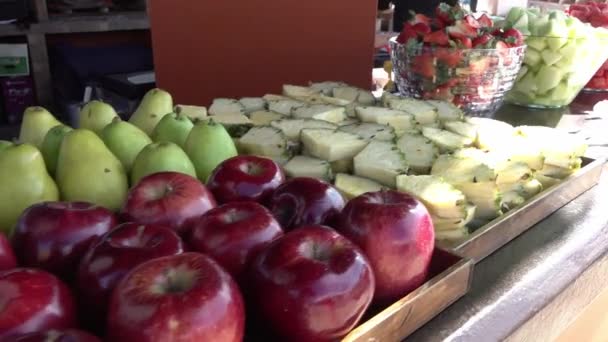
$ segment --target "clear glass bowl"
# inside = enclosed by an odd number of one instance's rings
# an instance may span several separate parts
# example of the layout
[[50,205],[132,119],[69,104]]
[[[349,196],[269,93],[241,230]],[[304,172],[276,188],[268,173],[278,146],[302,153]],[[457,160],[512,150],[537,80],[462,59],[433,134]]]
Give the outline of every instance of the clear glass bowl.
[[569,105],[591,79],[608,57],[608,40],[591,33],[586,37],[558,37],[526,36],[525,41],[528,46],[522,67],[512,90],[507,94],[506,101],[514,104],[536,108],[557,108]]
[[604,92],[608,91],[608,59],[594,75],[584,88],[583,91],[596,92]]
[[395,81],[402,95],[416,98],[445,100],[453,103],[458,106],[468,115],[485,116],[493,114],[502,104],[506,93],[511,89],[520,69],[526,48],[525,46],[511,48],[499,51],[495,49],[465,49],[434,47],[413,47],[398,43],[393,37],[390,42],[392,59]]

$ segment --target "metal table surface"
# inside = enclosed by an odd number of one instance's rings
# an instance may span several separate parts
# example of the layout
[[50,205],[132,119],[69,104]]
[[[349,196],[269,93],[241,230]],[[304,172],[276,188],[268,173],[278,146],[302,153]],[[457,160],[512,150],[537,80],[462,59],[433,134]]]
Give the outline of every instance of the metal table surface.
[[[571,321],[582,307],[582,295],[573,295],[573,303],[567,303],[552,312],[543,312],[575,284],[580,285],[577,281],[598,264],[596,282],[584,281],[587,285],[596,287],[586,292],[598,293],[608,285],[608,222],[608,175],[604,171],[600,184],[580,196],[505,246],[476,265],[470,292],[405,340],[407,341],[481,341],[486,342],[507,340],[540,342],[554,340],[564,328],[563,323]],[[581,94],[570,107],[558,110],[533,110],[506,105],[496,114],[496,118],[516,124],[534,124],[563,128],[587,136],[590,147],[588,155],[592,157],[608,156],[608,102],[597,103],[608,98],[608,94]],[[535,337],[531,339],[521,332],[528,325],[533,327]],[[540,316],[541,324],[530,324]]]

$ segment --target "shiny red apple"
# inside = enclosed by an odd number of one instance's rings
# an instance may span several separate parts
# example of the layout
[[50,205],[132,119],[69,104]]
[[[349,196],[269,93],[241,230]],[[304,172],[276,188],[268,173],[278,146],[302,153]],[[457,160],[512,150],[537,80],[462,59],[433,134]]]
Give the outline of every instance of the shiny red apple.
[[107,340],[114,342],[164,341],[192,341],[241,342],[244,335],[244,305],[242,296],[235,282],[225,270],[209,257],[198,253],[184,253],[178,255],[159,258],[145,262],[134,269],[121,280],[113,292],[108,315]]
[[52,329],[65,329],[75,327],[76,320],[74,301],[67,286],[56,277],[45,271],[26,268],[18,268],[0,272],[0,341],[9,341],[16,337],[24,334]]
[[271,159],[257,156],[247,155],[242,155],[228,159],[223,162],[214,170],[207,183],[208,188],[212,192],[219,203],[226,203],[234,201],[252,200],[259,202],[264,202],[276,188],[285,181],[285,176],[280,166]]
[[385,190],[363,194],[353,199],[347,204],[340,216],[336,228],[341,233],[360,247],[372,264],[376,280],[375,300],[381,303],[388,303],[400,298],[422,285],[426,280],[434,247],[434,230],[431,218],[425,206],[418,200],[409,194],[391,190]]
[[11,340],[13,342],[101,342],[101,339],[85,331],[74,329],[69,329],[67,330],[49,330],[40,332],[36,332],[20,336]]
[[0,233],[0,271],[15,268],[17,265],[16,257],[8,239],[4,233]]
[[189,244],[194,250],[209,255],[228,271],[235,279],[239,280],[242,273],[251,258],[275,239],[283,235],[282,229],[268,209],[255,202],[234,202],[222,205],[209,211],[201,217],[193,227]]
[[274,331],[280,341],[332,341],[346,335],[359,321],[373,298],[375,283],[373,273],[370,264],[358,247],[329,227],[319,226],[303,226],[288,233],[275,241],[257,256],[251,264],[248,295],[253,303],[252,309],[260,316],[259,321],[264,322],[267,328]]
[[13,246],[21,266],[41,268],[69,280],[73,278],[77,270],[79,262],[91,244],[100,236],[106,233],[117,224],[117,218],[113,212],[103,207],[88,202],[43,202],[32,206],[25,210],[18,221],[13,237]]
[[305,177],[298,177],[288,180],[276,189],[270,198],[267,206],[281,225],[283,229],[287,231],[302,225],[321,224],[332,226],[337,216],[344,207],[345,202],[341,194],[330,184],[324,181],[318,179]]
[[183,247],[181,239],[173,229],[156,225],[144,225],[133,223],[124,223],[102,236],[88,251],[81,262],[77,280],[78,295],[87,317],[88,324],[103,323],[111,293],[118,282],[132,269],[143,262],[160,257],[179,254],[183,252]]
[[210,209],[216,207],[216,202],[213,196],[202,183],[192,176],[176,172],[160,172],[144,177],[130,190],[125,204],[122,209],[122,215],[125,221],[135,222],[145,224],[156,224],[170,227],[181,234],[188,231],[191,223]]

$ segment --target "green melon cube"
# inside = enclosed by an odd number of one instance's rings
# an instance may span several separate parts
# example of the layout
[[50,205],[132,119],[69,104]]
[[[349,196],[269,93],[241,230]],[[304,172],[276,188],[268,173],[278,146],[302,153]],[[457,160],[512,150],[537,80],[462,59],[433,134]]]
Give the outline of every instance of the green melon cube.
[[536,85],[539,93],[543,93],[556,87],[560,82],[563,78],[564,72],[558,68],[553,66],[546,66],[541,67],[536,77]]

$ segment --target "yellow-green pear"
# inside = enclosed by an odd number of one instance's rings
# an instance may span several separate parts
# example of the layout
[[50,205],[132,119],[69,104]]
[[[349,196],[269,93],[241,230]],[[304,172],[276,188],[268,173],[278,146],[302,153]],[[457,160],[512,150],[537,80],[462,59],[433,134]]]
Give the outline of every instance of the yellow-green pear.
[[101,135],[104,142],[109,149],[122,163],[127,173],[131,170],[134,161],[137,156],[145,146],[149,145],[152,141],[149,136],[140,129],[129,122],[123,121],[120,118],[116,117],[112,122],[104,128]]
[[61,124],[49,111],[42,107],[37,106],[35,107],[28,107],[24,112],[21,125],[19,139],[19,143],[29,143],[39,148],[40,148],[47,132],[52,128]]
[[9,147],[15,145],[10,141],[4,140],[0,140],[0,152],[4,150]]
[[198,179],[205,183],[212,172],[221,162],[237,155],[238,153],[233,140],[222,124],[217,123],[212,120],[200,121],[195,124],[190,133],[186,142],[185,150],[195,166]]
[[157,88],[148,91],[143,98],[136,111],[132,115],[128,121],[143,130],[146,134],[151,135],[156,126],[165,115],[173,112],[173,100],[171,95],[167,91]]
[[169,171],[184,173],[196,178],[196,172],[194,166],[182,148],[176,144],[164,141],[151,144],[147,146],[140,152],[135,161],[131,173],[131,185],[137,184],[141,178],[154,173]]
[[53,180],[47,172],[43,157],[39,150],[31,144],[18,144],[5,148],[0,155],[0,230],[8,234],[12,231],[19,217],[24,210],[33,204],[45,201],[57,201],[59,197],[57,186]]
[[152,139],[157,142],[164,141],[172,142],[184,148],[186,140],[191,130],[194,125],[190,119],[185,114],[179,113],[172,113],[163,117],[161,121],[156,126],[152,134]]
[[94,100],[89,102],[81,109],[79,117],[79,128],[89,129],[99,135],[106,125],[112,122],[112,120],[118,116],[114,108],[109,104],[98,100]]
[[40,150],[44,158],[46,166],[48,171],[51,175],[55,175],[59,151],[62,142],[65,135],[69,132],[73,130],[71,127],[64,125],[60,125],[54,127],[48,131],[43,142]]
[[56,173],[56,180],[63,200],[70,201],[85,201],[100,205],[112,210],[118,210],[123,204],[126,198],[128,189],[128,179],[123,166],[119,159],[115,157],[105,145],[101,138],[92,131],[84,129],[75,129],[65,135],[60,148]]

